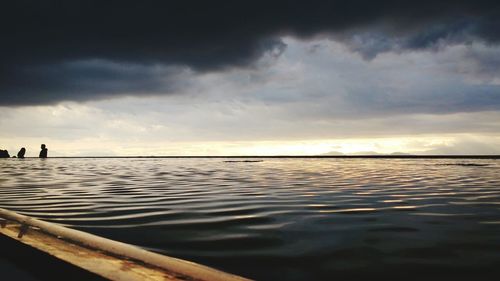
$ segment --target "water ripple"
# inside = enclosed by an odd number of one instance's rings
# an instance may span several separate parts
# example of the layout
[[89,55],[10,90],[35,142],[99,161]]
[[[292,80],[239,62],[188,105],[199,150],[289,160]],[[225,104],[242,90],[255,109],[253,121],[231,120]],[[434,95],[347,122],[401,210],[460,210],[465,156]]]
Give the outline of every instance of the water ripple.
[[157,251],[189,259],[261,280],[297,280],[326,279],[343,273],[366,272],[414,270],[417,274],[424,264],[440,269],[456,272],[475,266],[499,263],[500,232],[500,165],[498,160],[382,159],[283,159],[275,158],[257,162],[217,159],[47,159],[43,161],[36,159],[0,159],[0,206],[29,215],[87,231]]

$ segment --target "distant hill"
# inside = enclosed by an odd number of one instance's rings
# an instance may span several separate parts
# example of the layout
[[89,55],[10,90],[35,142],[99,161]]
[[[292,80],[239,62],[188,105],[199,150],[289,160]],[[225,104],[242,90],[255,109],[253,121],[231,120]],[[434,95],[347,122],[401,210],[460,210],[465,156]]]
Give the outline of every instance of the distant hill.
[[386,155],[403,156],[408,156],[412,155],[412,154],[401,152],[395,152],[386,154],[384,153],[380,153],[373,151],[363,151],[351,153],[344,153],[337,151],[331,151],[320,155],[325,156],[350,156],[348,155],[359,156],[363,155],[372,156]]
[[323,154],[320,155],[331,156],[338,156],[347,155],[341,152],[335,151],[331,151]]

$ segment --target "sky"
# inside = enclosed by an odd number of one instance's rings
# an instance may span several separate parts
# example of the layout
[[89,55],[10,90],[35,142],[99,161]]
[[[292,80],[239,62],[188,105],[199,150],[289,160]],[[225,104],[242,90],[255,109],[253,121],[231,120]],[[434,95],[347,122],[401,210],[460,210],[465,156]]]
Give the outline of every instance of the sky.
[[0,149],[8,149],[12,156],[22,147],[27,147],[27,156],[37,156],[42,142],[49,148],[49,156],[259,155],[428,154],[500,154],[500,4],[490,1],[258,1],[34,1],[20,0],[1,4],[0,19]]

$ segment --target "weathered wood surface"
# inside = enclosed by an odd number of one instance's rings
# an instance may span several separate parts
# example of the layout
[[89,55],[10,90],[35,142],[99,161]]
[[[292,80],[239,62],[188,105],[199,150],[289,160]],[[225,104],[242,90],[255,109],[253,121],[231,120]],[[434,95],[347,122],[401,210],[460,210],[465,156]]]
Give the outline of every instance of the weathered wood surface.
[[226,281],[242,281],[247,279],[220,271],[191,262],[161,255],[137,247],[57,225],[18,214],[4,209],[0,209],[0,233],[55,257],[66,262],[108,279],[113,280],[203,280]]

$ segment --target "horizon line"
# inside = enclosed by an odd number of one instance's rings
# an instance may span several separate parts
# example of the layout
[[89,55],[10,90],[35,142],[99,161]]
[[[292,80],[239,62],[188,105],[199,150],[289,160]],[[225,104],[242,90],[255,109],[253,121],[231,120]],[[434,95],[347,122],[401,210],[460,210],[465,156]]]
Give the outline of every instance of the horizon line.
[[[377,158],[410,159],[414,158],[443,159],[449,158],[450,159],[454,158],[485,159],[500,159],[500,155],[485,155],[481,154],[477,155],[389,155],[373,155],[369,154],[367,155],[244,155],[240,156],[232,155],[208,155],[168,156],[53,156],[47,158],[220,158],[290,158]],[[24,157],[27,158],[40,158],[38,157]],[[11,159],[16,157],[10,157]]]

